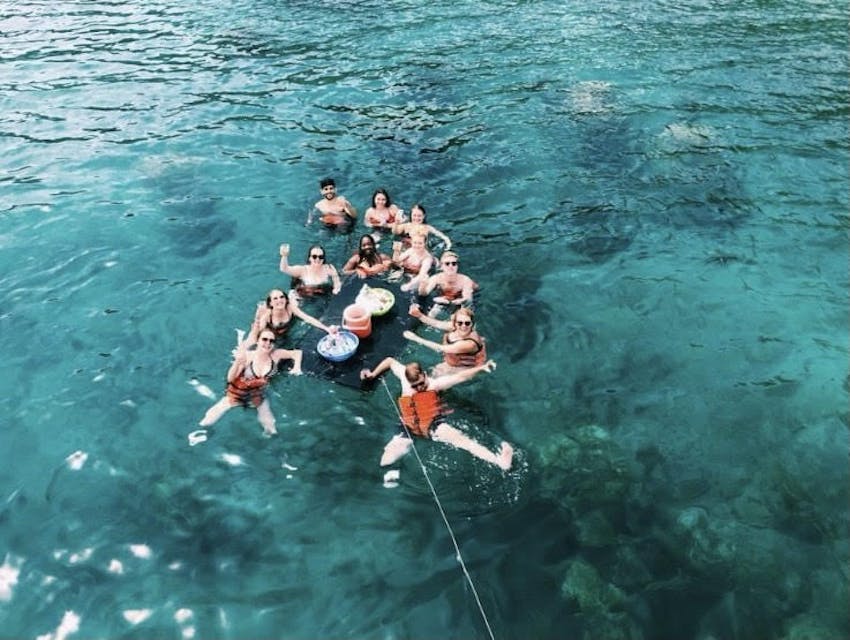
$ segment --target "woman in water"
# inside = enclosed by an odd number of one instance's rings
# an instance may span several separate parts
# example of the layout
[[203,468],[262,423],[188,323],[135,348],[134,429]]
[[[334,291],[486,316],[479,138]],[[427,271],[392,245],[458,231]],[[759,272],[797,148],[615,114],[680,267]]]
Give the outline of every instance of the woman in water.
[[386,189],[380,188],[373,193],[371,206],[366,211],[364,215],[364,223],[369,227],[373,229],[386,229],[391,231],[394,225],[403,222],[403,211],[392,202]]
[[267,330],[272,332],[276,340],[280,340],[289,330],[292,320],[297,317],[311,325],[333,335],[337,330],[337,326],[327,326],[317,319],[307,313],[300,308],[294,296],[290,297],[280,289],[272,289],[265,300],[258,303],[252,327],[247,340],[248,344],[254,344],[262,332]]
[[370,234],[365,234],[360,238],[358,251],[346,262],[342,269],[344,274],[356,274],[361,278],[377,275],[389,268],[391,261],[389,257],[384,254],[379,254],[376,249],[375,241]]
[[463,307],[454,312],[448,322],[430,318],[422,312],[418,305],[414,303],[409,310],[409,314],[427,325],[445,332],[441,343],[425,339],[410,331],[405,331],[403,335],[408,339],[443,354],[445,360],[433,368],[433,373],[435,377],[484,364],[487,360],[485,339],[476,332],[474,321],[474,313],[471,309]]
[[434,260],[432,255],[427,249],[425,236],[417,234],[412,237],[410,249],[402,250],[402,242],[394,242],[392,261],[394,265],[401,268],[407,274],[412,278],[400,287],[402,291],[416,290],[420,281],[426,281]]
[[425,222],[426,214],[424,207],[418,203],[411,206],[410,213],[411,218],[410,222],[405,222],[397,224],[393,227],[393,233],[401,236],[406,245],[410,245],[410,239],[414,235],[424,235],[427,243],[429,233],[438,237],[443,241],[445,250],[450,249],[452,245],[451,240],[443,233],[431,225]]
[[225,396],[209,409],[199,424],[202,428],[213,425],[231,408],[240,405],[244,407],[252,406],[257,409],[257,414],[265,435],[270,436],[276,434],[276,422],[268,400],[264,395],[271,377],[278,371],[280,360],[289,359],[294,362],[290,374],[301,375],[302,350],[275,349],[275,335],[270,329],[265,329],[260,332],[256,349],[248,351],[249,344],[247,340],[241,342],[235,350],[234,359],[227,373],[227,384]]
[[338,272],[334,266],[326,262],[326,253],[322,245],[312,245],[309,249],[307,255],[307,265],[289,265],[288,258],[291,247],[287,244],[281,244],[279,249],[280,255],[280,270],[293,277],[293,287],[298,294],[302,296],[320,295],[330,293],[337,294],[341,288],[341,284]]

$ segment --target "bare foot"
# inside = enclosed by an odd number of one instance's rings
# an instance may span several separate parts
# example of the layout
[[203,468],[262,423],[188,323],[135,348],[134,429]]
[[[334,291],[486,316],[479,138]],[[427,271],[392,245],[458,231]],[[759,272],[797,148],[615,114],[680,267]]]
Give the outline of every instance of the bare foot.
[[512,463],[513,451],[513,447],[507,442],[503,441],[500,448],[499,455],[499,459],[496,464],[501,468],[506,471],[510,469]]

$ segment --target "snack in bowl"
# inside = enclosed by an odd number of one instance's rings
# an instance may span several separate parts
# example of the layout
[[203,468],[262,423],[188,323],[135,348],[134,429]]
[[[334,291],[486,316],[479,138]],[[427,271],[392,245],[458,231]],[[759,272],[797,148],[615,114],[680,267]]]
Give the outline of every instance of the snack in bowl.
[[357,304],[368,308],[373,316],[380,316],[386,314],[395,305],[395,296],[391,291],[381,288],[374,288],[364,285],[356,299]]
[[352,356],[357,350],[359,343],[359,338],[353,333],[349,331],[342,329],[333,335],[329,334],[320,339],[317,345],[317,352],[324,358],[333,362],[341,362],[346,360]]

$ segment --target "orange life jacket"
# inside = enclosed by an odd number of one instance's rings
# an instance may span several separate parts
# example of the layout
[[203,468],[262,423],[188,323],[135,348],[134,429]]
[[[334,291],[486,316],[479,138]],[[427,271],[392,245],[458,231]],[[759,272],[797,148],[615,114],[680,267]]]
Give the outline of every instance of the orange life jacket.
[[429,430],[436,417],[442,413],[440,400],[436,391],[427,390],[415,393],[411,396],[401,396],[398,400],[399,407],[404,425],[414,434],[423,437],[429,437]]
[[240,376],[227,384],[226,394],[229,399],[236,404],[240,404],[244,406],[252,405],[256,407],[262,403],[264,398],[264,390],[270,380],[266,377],[260,377],[251,379],[247,379]]
[[453,341],[448,340],[448,332],[443,337],[443,344],[454,344],[463,340],[472,340],[478,347],[477,351],[466,353],[444,353],[444,360],[447,365],[454,367],[469,367],[478,366],[486,362],[487,357],[486,352],[486,343],[483,337],[478,336],[478,339],[471,337]]

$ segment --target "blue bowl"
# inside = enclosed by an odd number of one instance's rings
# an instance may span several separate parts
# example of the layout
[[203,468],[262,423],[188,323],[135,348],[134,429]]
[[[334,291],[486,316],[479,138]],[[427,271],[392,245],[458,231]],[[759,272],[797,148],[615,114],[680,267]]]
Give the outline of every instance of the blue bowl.
[[341,362],[350,358],[356,351],[359,345],[359,338],[353,333],[347,330],[340,329],[335,336],[329,334],[320,339],[317,345],[317,351],[324,359],[334,362]]

